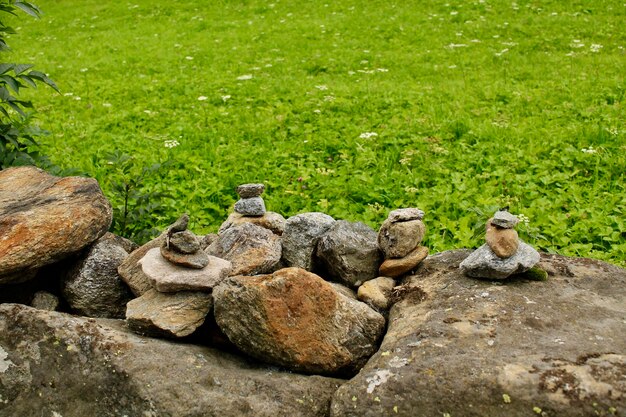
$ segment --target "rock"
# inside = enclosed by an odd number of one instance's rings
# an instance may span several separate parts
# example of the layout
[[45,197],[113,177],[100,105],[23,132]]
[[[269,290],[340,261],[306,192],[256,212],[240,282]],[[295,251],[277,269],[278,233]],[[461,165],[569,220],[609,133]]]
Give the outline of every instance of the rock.
[[422,220],[424,216],[424,212],[418,208],[403,208],[401,209],[397,209],[390,212],[387,219],[388,220],[393,223],[398,222],[402,222],[414,220]]
[[404,284],[422,297],[405,297],[391,308],[388,329],[380,348],[358,375],[340,387],[333,399],[330,416],[466,416],[517,417],[537,415],[579,417],[613,413],[626,407],[626,341],[623,321],[626,316],[626,270],[598,261],[542,254],[542,260],[560,270],[564,264],[572,273],[567,275],[558,273],[545,282],[515,280],[505,283],[473,280],[464,276],[458,268],[459,263],[468,255],[469,251],[449,251],[427,258]]
[[246,216],[261,216],[265,214],[266,210],[264,202],[261,197],[254,197],[250,198],[246,198],[238,200],[234,205],[234,209],[236,212]]
[[257,183],[253,184],[244,184],[237,187],[236,191],[242,200],[243,199],[258,197],[264,192],[265,185],[261,183]]
[[113,240],[105,239],[96,242],[88,251],[85,256],[70,269],[61,283],[61,291],[64,298],[68,303],[73,311],[81,315],[90,317],[113,318],[123,318],[127,302],[133,298],[130,290],[121,278],[117,271],[118,267],[128,255],[126,251]]
[[382,310],[386,310],[390,307],[391,295],[392,291],[396,284],[394,279],[386,277],[379,277],[377,278],[366,282],[358,288],[357,297],[360,300],[371,306],[378,311]]
[[200,241],[200,245],[202,250],[206,250],[218,237],[218,234],[212,233],[211,233],[202,237]]
[[204,323],[206,317],[213,305],[211,293],[183,291],[174,293],[162,293],[153,289],[145,293],[141,297],[133,299],[127,304],[126,319],[130,328],[137,333],[154,336],[175,337],[173,338],[188,336]]
[[238,226],[232,227],[220,234],[218,239],[207,248],[207,252],[211,255],[231,261],[233,268],[229,275],[253,275],[272,272],[280,261],[281,255],[281,245],[280,238],[268,230],[250,223],[246,223]]
[[60,300],[57,296],[45,291],[39,291],[35,293],[33,298],[31,302],[31,306],[36,309],[52,311],[58,310],[60,304]]
[[348,286],[357,287],[366,281],[377,277],[379,265],[382,260],[382,256],[378,247],[376,232],[368,226],[359,222],[353,223],[342,220],[336,222],[319,240],[316,253],[318,258],[331,277]]
[[149,250],[160,247],[165,240],[165,232],[163,234],[142,246],[138,249],[132,252],[118,267],[118,272],[121,278],[129,287],[135,296],[139,297],[140,296],[147,291],[153,288],[152,283],[144,273],[139,262],[146,254]]
[[212,256],[208,256],[209,260],[209,265],[202,269],[192,269],[172,264],[162,257],[161,252],[159,248],[154,248],[149,250],[146,254],[139,262],[144,273],[151,283],[152,287],[161,292],[194,291],[200,291],[209,292],[221,281],[227,276],[231,270],[232,266],[229,261]]
[[485,244],[477,249],[461,263],[460,267],[466,275],[477,278],[498,279],[504,279],[514,274],[518,274],[527,271],[540,261],[540,254],[533,248],[519,239],[519,246],[517,251],[513,256],[504,259],[500,258]]
[[519,223],[519,219],[514,215],[506,211],[497,211],[491,220],[492,224],[499,227],[509,229],[513,228]]
[[107,231],[99,240],[101,241],[108,240],[112,241],[116,245],[124,249],[129,254],[139,248],[137,244],[132,241],[128,239],[114,234]]
[[111,205],[103,195],[96,180],[82,177],[55,177],[37,168],[24,166],[0,170],[0,251],[0,283],[19,282],[32,277],[38,268],[58,261],[85,248],[106,233],[111,223],[112,217]]
[[408,273],[417,267],[428,255],[428,248],[423,246],[418,246],[415,250],[405,257],[398,259],[386,259],[381,265],[379,269],[379,274],[382,276],[394,278],[400,277]]
[[269,275],[250,277],[230,277],[214,289],[214,312],[217,323],[227,336],[239,349],[256,358],[297,371],[322,374],[340,374],[357,370],[377,348],[376,344],[385,327],[385,319],[365,304],[341,295],[327,282],[318,276],[299,268],[286,268]]
[[334,282],[329,282],[337,292],[345,296],[354,300],[357,300],[357,295],[355,291],[348,287],[344,285]]
[[286,221],[284,217],[278,213],[267,211],[264,215],[256,217],[245,216],[239,213],[234,212],[230,214],[226,221],[220,226],[219,231],[220,234],[231,227],[245,223],[251,223],[269,230],[275,234],[281,236],[284,231]]
[[486,227],[485,239],[487,244],[494,254],[500,258],[507,258],[512,256],[516,253],[519,246],[519,239],[517,231],[511,228],[501,228],[492,224],[488,220]]
[[285,229],[282,237],[283,255],[283,259],[286,266],[295,267],[299,267],[311,271],[314,265],[313,255],[319,238],[331,228],[335,221],[332,217],[323,213],[315,212],[310,213],[304,213],[288,218],[285,224]]
[[252,416],[267,417],[289,416],[300,417],[327,417],[332,394],[343,380],[289,373],[211,348],[139,336],[129,331],[123,321],[73,317],[62,313],[41,311],[15,304],[0,305],[0,394],[0,415],[8,417],[31,416],[82,417],[86,416],[119,417],[175,416],[180,417],[209,416],[232,417]]
[[377,239],[379,247],[383,252],[386,259],[393,258],[403,258],[413,251],[422,242],[426,229],[424,223],[420,220],[410,220],[399,222],[391,222],[388,218],[380,228]]
[[182,254],[173,250],[168,249],[161,245],[160,250],[161,256],[174,265],[184,267],[184,268],[201,269],[205,268],[209,263],[209,257],[203,250],[192,254]]
[[189,230],[173,233],[169,240],[170,250],[178,252],[182,254],[194,254],[200,250],[200,243],[197,237]]
[[172,224],[164,231],[165,237],[165,246],[169,249],[170,240],[174,233],[182,232],[187,230],[188,224],[190,219],[188,214],[184,213]]

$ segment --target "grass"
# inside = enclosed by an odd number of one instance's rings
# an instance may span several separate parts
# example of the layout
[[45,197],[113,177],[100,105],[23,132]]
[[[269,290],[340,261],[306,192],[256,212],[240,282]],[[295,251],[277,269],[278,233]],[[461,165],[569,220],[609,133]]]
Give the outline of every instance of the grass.
[[10,39],[13,61],[34,63],[54,79],[64,94],[41,90],[29,93],[39,111],[37,123],[52,133],[40,141],[53,162],[97,178],[116,208],[118,232],[125,188],[146,167],[156,166],[131,187],[136,193],[128,201],[136,228],[124,232],[139,238],[139,231],[172,223],[182,211],[192,215],[192,229],[199,233],[215,231],[236,199],[234,188],[244,182],[265,182],[267,208],[288,216],[307,211],[323,211],[337,218],[365,222],[377,229],[390,209],[415,206],[425,209],[428,231],[425,243],[433,251],[481,245],[483,237],[477,231],[496,207],[507,205],[530,220],[519,228],[521,236],[539,249],[568,255],[596,257],[626,266],[626,112],[624,108],[626,47],[626,6],[623,1],[586,2],[571,0],[517,1],[482,0],[463,2],[430,0],[421,2],[355,1],[314,2],[242,0],[199,3],[191,0],[112,2],[88,0],[40,0],[37,4],[46,13],[40,21],[20,18],[18,34]]

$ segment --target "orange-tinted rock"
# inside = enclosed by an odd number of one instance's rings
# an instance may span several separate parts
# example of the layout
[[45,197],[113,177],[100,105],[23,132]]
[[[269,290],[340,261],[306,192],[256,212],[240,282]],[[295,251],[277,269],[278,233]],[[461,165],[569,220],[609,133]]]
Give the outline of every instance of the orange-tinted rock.
[[17,167],[0,171],[0,283],[14,282],[43,266],[53,263],[81,250],[106,233],[112,221],[111,205],[102,193],[96,180],[82,177],[55,177],[35,167]]
[[494,225],[488,220],[486,227],[485,239],[487,244],[494,253],[500,258],[507,258],[513,256],[516,252],[519,246],[519,239],[517,231],[512,228],[501,228]]
[[428,255],[428,248],[423,246],[418,246],[416,249],[403,258],[395,259],[388,259],[383,262],[380,267],[379,272],[381,276],[396,278],[401,276],[409,272],[418,266]]
[[123,281],[129,286],[134,295],[138,297],[153,288],[152,283],[149,278],[145,275],[139,262],[146,254],[150,250],[154,248],[159,248],[165,240],[165,233],[160,235],[160,236],[145,244],[131,253],[118,267],[118,272]]
[[299,268],[284,268],[272,274],[249,277],[240,276],[228,278],[213,290],[215,315],[218,325],[238,348],[256,358],[297,371],[324,374],[352,372],[362,366],[377,349],[376,344],[384,329],[385,319],[365,304],[349,298],[337,292],[332,285],[316,275]]

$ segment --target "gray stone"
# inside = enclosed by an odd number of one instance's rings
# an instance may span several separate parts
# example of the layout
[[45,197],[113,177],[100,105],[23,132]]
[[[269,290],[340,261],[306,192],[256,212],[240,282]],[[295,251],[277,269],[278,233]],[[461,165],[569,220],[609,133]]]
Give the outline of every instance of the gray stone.
[[187,268],[198,269],[204,269],[209,263],[209,256],[203,251],[198,251],[192,254],[185,254],[169,249],[161,245],[160,250],[161,255],[168,261],[175,265]]
[[252,360],[207,347],[139,336],[131,332],[122,320],[88,319],[55,312],[46,312],[15,304],[5,304],[0,306],[0,410],[2,417],[42,416],[49,417],[83,417],[88,416],[111,417],[191,417],[208,416],[231,417],[253,416],[258,417],[323,417],[328,415],[331,395],[343,380],[284,372]]
[[315,249],[319,238],[331,228],[335,221],[331,216],[318,212],[300,214],[287,219],[284,232],[282,237],[283,253],[283,260],[286,266],[300,267],[309,271],[313,269]]
[[556,416],[579,417],[619,414],[626,406],[626,339],[624,335],[624,318],[626,314],[626,270],[599,261],[542,254],[542,266],[551,265],[547,270],[560,271],[543,282],[520,280],[498,282],[474,280],[463,275],[458,266],[470,251],[450,251],[428,257],[420,266],[415,275],[404,282],[405,296],[391,308],[388,329],[380,348],[358,375],[340,387],[334,396],[330,414],[334,417],[423,416],[486,416],[497,417]]
[[508,258],[499,258],[490,248],[486,243],[477,249],[461,263],[460,268],[466,275],[477,278],[500,279],[508,278],[509,276],[527,271],[540,261],[540,255],[536,250],[524,242],[520,240],[517,252],[512,256]]
[[202,237],[200,241],[200,245],[202,250],[206,250],[213,242],[217,240],[219,234],[211,233]]
[[149,250],[160,247],[165,240],[165,233],[160,235],[160,236],[145,244],[131,253],[118,267],[118,272],[121,278],[129,287],[134,295],[138,297],[147,291],[153,288],[152,283],[144,273],[139,262]]
[[112,210],[110,204],[103,194],[96,180],[90,178],[72,177],[55,177],[38,168],[25,166],[4,169],[0,171],[0,258],[0,284],[22,282],[33,277],[38,269],[61,260],[82,250],[107,232],[112,220]]
[[104,239],[96,242],[81,259],[68,272],[61,283],[62,295],[74,312],[88,317],[123,318],[126,304],[133,297],[130,290],[120,277],[117,270],[122,261],[128,256],[127,252],[113,240]]
[[175,338],[188,336],[204,323],[206,317],[213,305],[211,293],[183,291],[173,293],[162,293],[153,289],[132,300],[127,304],[126,319],[130,328],[137,333],[153,336],[162,336]]
[[171,250],[176,251],[183,254],[194,254],[200,250],[200,244],[199,240],[194,233],[186,229],[185,231],[177,232],[172,234],[169,240],[169,245]]
[[491,223],[496,226],[507,229],[513,228],[519,223],[519,219],[514,215],[506,211],[497,211],[494,215]]
[[281,256],[281,246],[280,237],[268,230],[250,223],[245,223],[238,226],[232,227],[220,234],[218,239],[207,248],[208,254],[231,261],[233,266],[230,275],[253,275],[273,272],[279,263]]
[[397,209],[390,212],[388,216],[387,220],[393,223],[397,222],[401,222],[413,220],[422,220],[424,216],[424,212],[418,208],[403,208],[401,209]]
[[257,183],[253,184],[244,184],[237,187],[236,191],[242,200],[248,198],[259,197],[263,193],[265,189],[265,185],[261,183]]
[[314,274],[299,268],[284,268],[271,275],[261,275],[253,277],[230,277],[214,289],[214,312],[217,323],[232,342],[240,349],[250,355],[273,364],[284,366],[291,370],[321,374],[342,374],[356,372],[377,348],[377,341],[384,331],[385,319],[365,304],[344,296],[336,291],[331,284]]
[[234,209],[236,212],[246,216],[261,216],[265,214],[266,210],[264,202],[261,197],[252,197],[238,200],[234,205]]
[[149,250],[146,254],[139,262],[146,277],[150,280],[152,287],[161,292],[194,291],[201,291],[208,292],[230,273],[232,266],[229,261],[215,257],[209,255],[209,265],[202,269],[192,269],[172,264],[162,257],[160,248],[154,248]]
[[231,213],[225,222],[220,227],[218,233],[220,234],[231,227],[246,223],[251,223],[269,230],[275,234],[281,236],[284,231],[286,221],[284,217],[278,213],[269,211],[267,211],[264,215],[255,217],[247,216],[235,212]]
[[342,220],[336,222],[319,240],[316,253],[321,264],[326,270],[330,277],[348,286],[357,287],[366,281],[377,277],[380,264],[383,258],[377,243],[377,233],[367,225],[359,222],[353,223]]
[[426,229],[424,223],[420,220],[410,220],[399,222],[393,222],[386,220],[382,225],[378,234],[377,241],[380,248],[383,252],[386,259],[393,258],[402,258],[410,254],[421,242],[425,234]]
[[42,310],[54,311],[59,308],[60,302],[59,298],[55,295],[45,291],[39,291],[35,293],[31,302],[31,307]]

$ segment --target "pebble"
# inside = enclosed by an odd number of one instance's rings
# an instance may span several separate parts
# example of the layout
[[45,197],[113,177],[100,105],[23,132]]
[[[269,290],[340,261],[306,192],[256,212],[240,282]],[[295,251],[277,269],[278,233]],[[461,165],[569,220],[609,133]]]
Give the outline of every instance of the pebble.
[[263,216],[266,212],[265,204],[262,198],[257,196],[258,197],[244,198],[240,199],[235,203],[234,210],[238,213],[247,216]]
[[517,231],[512,228],[502,228],[495,226],[491,223],[487,222],[485,237],[486,242],[492,251],[500,258],[507,258],[515,254],[519,245],[519,239]]
[[200,243],[198,239],[191,231],[185,230],[186,231],[178,232],[174,233],[170,238],[169,243],[172,250],[179,252],[183,254],[194,254],[200,250]]
[[263,193],[265,188],[264,184],[260,183],[254,183],[249,184],[243,184],[237,187],[236,191],[240,198],[244,199],[248,198],[259,197]]
[[387,220],[393,223],[414,220],[422,220],[424,216],[424,212],[418,208],[403,208],[401,209],[397,209],[390,212],[388,216]]
[[491,220],[491,223],[496,226],[507,229],[511,229],[515,227],[519,223],[519,219],[514,215],[507,211],[501,210],[496,212]]

